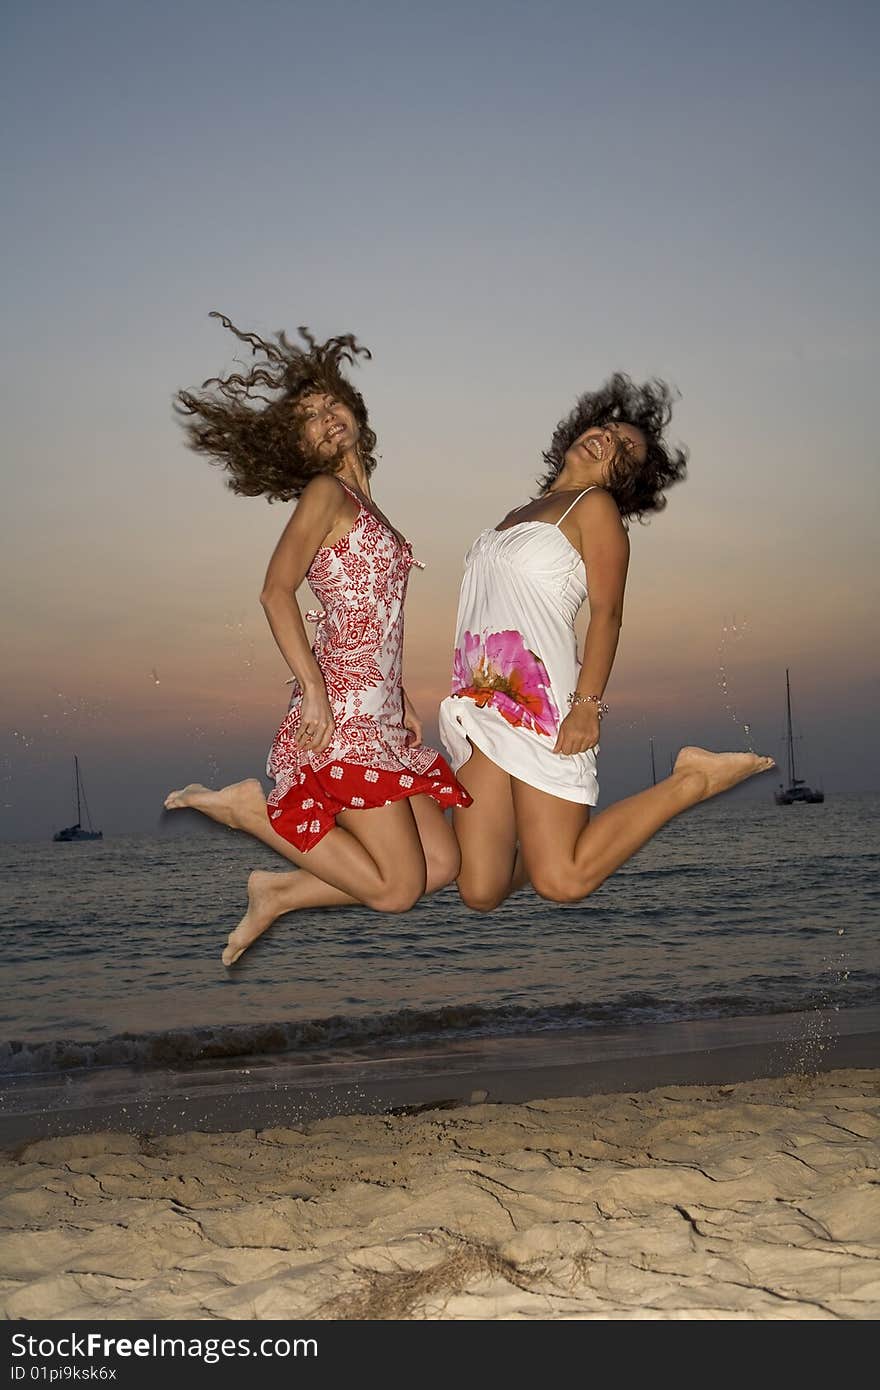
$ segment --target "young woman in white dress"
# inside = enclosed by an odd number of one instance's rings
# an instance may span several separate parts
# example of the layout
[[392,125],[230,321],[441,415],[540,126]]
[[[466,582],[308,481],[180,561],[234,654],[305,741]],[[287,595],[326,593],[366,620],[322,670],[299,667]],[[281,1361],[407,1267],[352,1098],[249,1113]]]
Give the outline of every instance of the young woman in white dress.
[[[629,554],[626,520],[663,509],[665,489],[685,476],[686,453],[665,443],[673,395],[661,381],[638,386],[618,373],[597,392],[584,395],[553,435],[538,496],[478,536],[467,555],[458,612],[452,693],[440,706],[440,731],[456,775],[473,800],[452,813],[463,860],[457,886],[466,905],[489,912],[527,881],[546,899],[568,903],[585,898],[662,827],[681,812],[774,765],[772,759],[749,753],[714,753],[695,747],[682,748],[668,779],[591,817],[598,798],[597,755],[604,698],[618,643]],[[574,621],[589,596],[590,618],[582,661],[578,663]]]

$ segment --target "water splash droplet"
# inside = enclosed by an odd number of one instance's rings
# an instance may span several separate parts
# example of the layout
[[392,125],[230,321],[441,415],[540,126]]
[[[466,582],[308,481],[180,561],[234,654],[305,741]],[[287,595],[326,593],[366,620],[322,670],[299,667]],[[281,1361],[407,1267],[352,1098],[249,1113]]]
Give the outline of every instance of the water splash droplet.
[[743,620],[736,621],[735,617],[722,623],[721,636],[718,649],[718,678],[717,683],[722,695],[723,708],[732,722],[740,727],[744,746],[749,752],[755,752],[751,735],[751,725],[740,718],[733,695],[729,665],[728,644],[734,641],[740,641],[744,635],[746,624]]

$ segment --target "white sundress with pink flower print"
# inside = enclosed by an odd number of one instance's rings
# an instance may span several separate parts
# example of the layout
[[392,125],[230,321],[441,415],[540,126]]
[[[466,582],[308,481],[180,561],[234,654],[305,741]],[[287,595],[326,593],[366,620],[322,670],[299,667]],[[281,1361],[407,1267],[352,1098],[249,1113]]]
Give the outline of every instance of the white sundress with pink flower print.
[[502,529],[483,530],[467,553],[458,611],[452,689],[440,707],[440,733],[456,773],[470,756],[473,744],[511,776],[562,799],[594,806],[599,798],[595,750],[568,756],[553,753],[559,726],[569,709],[567,696],[576,689],[579,667],[574,621],[588,593],[583,559],[560,529],[560,523],[581,498],[580,493],[557,524],[527,520]]

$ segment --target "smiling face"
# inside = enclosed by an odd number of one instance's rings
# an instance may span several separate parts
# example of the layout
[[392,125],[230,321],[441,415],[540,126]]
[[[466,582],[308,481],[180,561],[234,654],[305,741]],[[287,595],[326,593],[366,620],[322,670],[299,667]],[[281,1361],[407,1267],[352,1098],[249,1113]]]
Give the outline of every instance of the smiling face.
[[606,425],[592,427],[579,436],[565,453],[565,463],[573,467],[589,462],[603,464],[603,477],[611,465],[619,465],[628,460],[637,465],[645,462],[647,451],[645,435],[637,427],[624,422],[610,422]]
[[302,438],[307,450],[323,461],[332,462],[357,445],[360,435],[360,429],[352,409],[333,394],[310,391],[297,401],[296,407]]

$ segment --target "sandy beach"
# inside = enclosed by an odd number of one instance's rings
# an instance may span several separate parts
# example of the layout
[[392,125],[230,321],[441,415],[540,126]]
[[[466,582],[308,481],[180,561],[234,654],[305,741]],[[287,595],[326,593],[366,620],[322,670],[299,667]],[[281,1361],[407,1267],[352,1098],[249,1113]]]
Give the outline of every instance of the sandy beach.
[[104,1132],[41,1140],[2,1156],[2,1306],[8,1319],[779,1319],[868,1319],[880,1316],[880,1070],[840,1069],[822,1074],[503,1104],[472,1103],[403,1113],[337,1116],[292,1127],[154,1136]]

